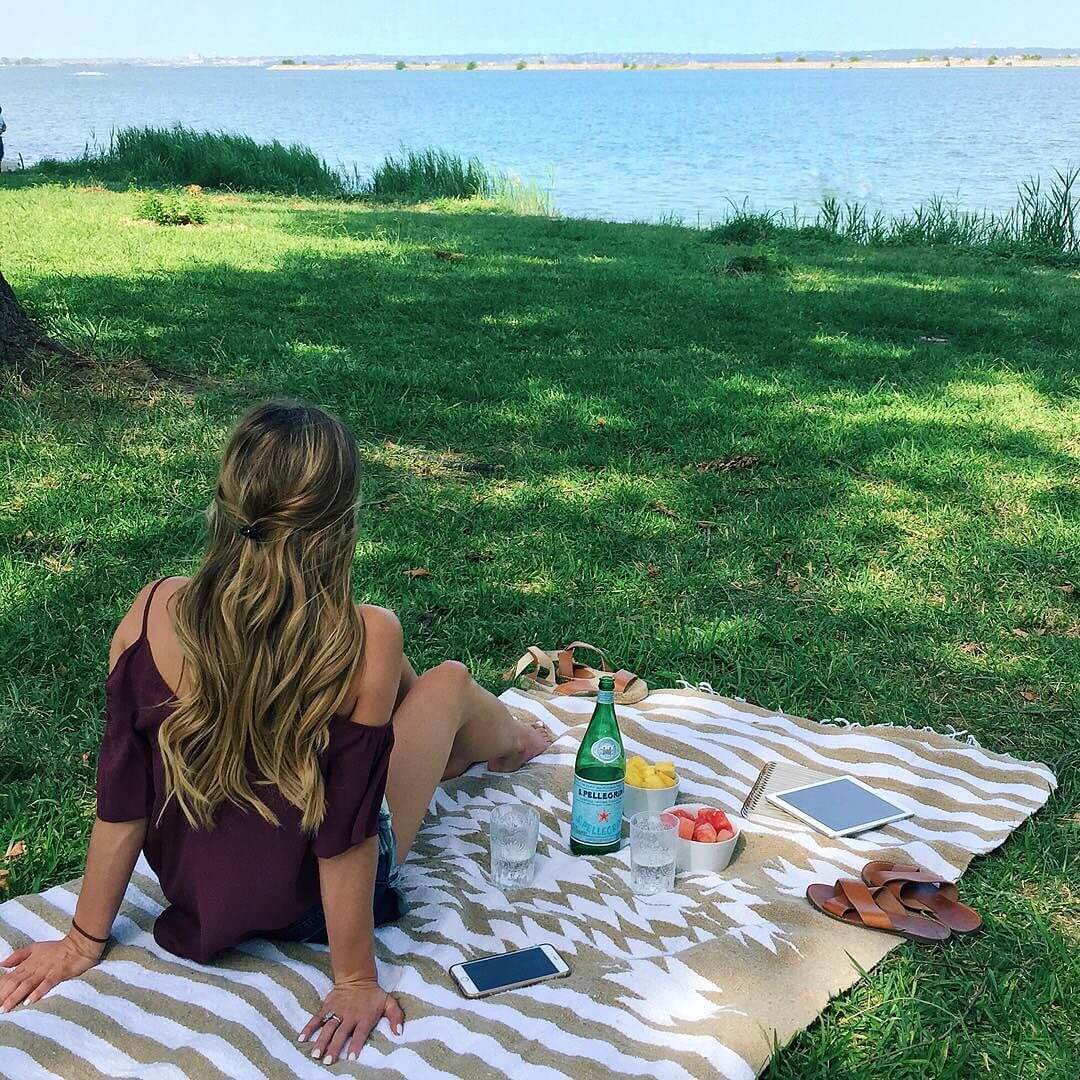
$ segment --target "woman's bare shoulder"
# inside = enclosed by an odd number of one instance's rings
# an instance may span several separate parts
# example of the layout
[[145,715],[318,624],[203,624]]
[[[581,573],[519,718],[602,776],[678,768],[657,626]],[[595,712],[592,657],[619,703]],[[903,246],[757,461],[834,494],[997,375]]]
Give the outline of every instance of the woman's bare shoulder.
[[369,604],[360,604],[357,608],[364,625],[365,641],[387,646],[402,640],[402,630],[400,621],[392,609]]
[[110,649],[110,660],[114,662],[116,657],[137,640],[141,634],[143,619],[151,593],[159,586],[155,595],[155,607],[160,602],[167,603],[171,598],[190,578],[178,576],[153,580],[142,587],[136,595],[128,610],[116,627]]
[[354,722],[370,726],[382,726],[389,721],[397,696],[403,665],[403,635],[400,621],[391,610],[373,605],[358,605],[358,611],[364,625],[363,659],[360,665],[350,693],[355,702],[350,717]]

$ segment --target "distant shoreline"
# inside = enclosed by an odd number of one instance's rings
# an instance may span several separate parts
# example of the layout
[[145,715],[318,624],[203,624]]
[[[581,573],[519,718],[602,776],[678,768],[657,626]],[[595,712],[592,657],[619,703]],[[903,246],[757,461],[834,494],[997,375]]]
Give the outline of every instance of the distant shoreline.
[[268,65],[266,70],[294,72],[313,71],[375,71],[398,72],[485,71],[589,71],[622,72],[734,70],[817,70],[896,69],[908,70],[956,68],[1025,68],[1080,67],[1080,57],[1051,57],[1036,59],[1025,59],[1018,57],[1003,57],[993,61],[986,59],[875,60],[871,59],[848,60],[716,61],[691,61],[683,63],[654,63],[626,66],[620,62],[591,61],[573,62],[566,61],[532,62],[519,67],[517,62],[503,61],[477,61],[472,69],[460,62],[411,62],[400,68],[392,61],[359,61],[336,63],[280,63]]

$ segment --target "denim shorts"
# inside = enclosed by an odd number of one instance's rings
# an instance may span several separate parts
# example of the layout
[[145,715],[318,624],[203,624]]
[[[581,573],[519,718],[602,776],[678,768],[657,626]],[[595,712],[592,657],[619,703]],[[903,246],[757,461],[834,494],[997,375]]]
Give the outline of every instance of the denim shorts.
[[[399,869],[397,862],[397,845],[388,804],[384,798],[379,816],[378,837],[378,860],[373,900],[374,925],[378,927],[396,921],[407,912],[407,904],[398,885]],[[317,903],[291,925],[274,934],[275,939],[307,943],[328,944],[328,938],[324,912],[321,903]]]

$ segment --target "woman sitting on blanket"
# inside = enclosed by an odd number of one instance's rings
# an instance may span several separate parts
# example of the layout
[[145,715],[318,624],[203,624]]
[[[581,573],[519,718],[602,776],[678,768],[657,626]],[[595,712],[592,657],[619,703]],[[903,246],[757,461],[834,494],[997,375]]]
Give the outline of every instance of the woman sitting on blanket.
[[22,947],[4,961],[0,1008],[35,1002],[59,982],[85,973],[101,958],[140,851],[144,851],[169,903],[153,929],[160,947],[200,963],[253,936],[329,943],[334,987],[299,1035],[326,1064],[359,1050],[383,1016],[399,1034],[405,1018],[400,1004],[378,985],[372,928],[400,917],[405,907],[396,879],[438,784],[482,760],[494,771],[514,771],[552,742],[548,728],[519,721],[459,663],[450,660],[418,676],[403,653],[401,624],[390,610],[353,603],[352,582],[359,466],[356,443],[341,422],[318,408],[275,401],[253,409],[235,428],[224,454],[209,518],[208,550],[193,578],[166,578],[144,588],[116,630],[110,650],[106,726],[98,763],[97,809],[80,897],[66,938]]

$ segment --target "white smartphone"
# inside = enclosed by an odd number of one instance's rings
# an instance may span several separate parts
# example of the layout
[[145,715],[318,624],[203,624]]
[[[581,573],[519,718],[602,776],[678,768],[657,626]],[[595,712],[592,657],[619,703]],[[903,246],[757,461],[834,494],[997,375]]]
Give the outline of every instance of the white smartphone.
[[499,992],[518,988],[555,978],[566,977],[570,968],[551,944],[545,944],[524,949],[483,958],[452,966],[449,971],[466,998],[480,998]]

